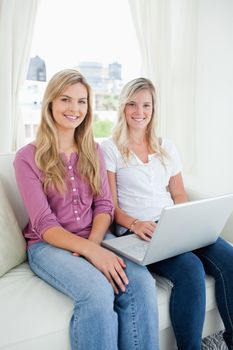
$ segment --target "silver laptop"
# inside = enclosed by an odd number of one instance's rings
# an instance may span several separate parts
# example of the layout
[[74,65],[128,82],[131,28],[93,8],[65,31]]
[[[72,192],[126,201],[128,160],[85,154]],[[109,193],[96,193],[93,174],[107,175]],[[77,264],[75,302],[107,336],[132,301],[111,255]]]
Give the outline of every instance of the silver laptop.
[[215,242],[219,236],[229,217],[233,210],[233,193],[224,195],[195,201],[192,201],[164,208],[161,213],[158,224],[156,226],[154,234],[149,242],[143,240],[135,234],[132,234],[112,239],[104,240],[102,243],[103,246],[120,254],[141,265],[146,265],[172,257],[185,252],[200,248]]

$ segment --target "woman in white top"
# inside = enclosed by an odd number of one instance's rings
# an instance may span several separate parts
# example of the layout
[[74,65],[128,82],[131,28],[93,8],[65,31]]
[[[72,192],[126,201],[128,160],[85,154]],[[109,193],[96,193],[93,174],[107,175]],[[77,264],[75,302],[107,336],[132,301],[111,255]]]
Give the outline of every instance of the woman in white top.
[[[170,140],[158,138],[156,131],[156,98],[155,89],[150,80],[143,78],[138,78],[126,84],[121,92],[117,123],[112,137],[101,144],[104,151],[110,186],[112,192],[115,208],[115,219],[117,230],[116,234],[126,234],[133,232],[145,240],[149,241],[153,233],[163,207],[187,201],[187,196],[185,191],[181,172],[182,166],[176,147]],[[223,336],[230,350],[233,343],[233,305],[232,301],[233,291],[233,270],[230,262],[233,258],[233,248],[220,237],[215,244],[192,252],[185,253],[148,266],[150,270],[171,280],[173,285],[170,302],[170,316],[177,342],[178,349],[193,350],[200,350],[205,311],[205,271],[214,276],[216,280],[216,297],[219,309],[226,329]],[[223,279],[220,275],[220,271],[225,273]]]

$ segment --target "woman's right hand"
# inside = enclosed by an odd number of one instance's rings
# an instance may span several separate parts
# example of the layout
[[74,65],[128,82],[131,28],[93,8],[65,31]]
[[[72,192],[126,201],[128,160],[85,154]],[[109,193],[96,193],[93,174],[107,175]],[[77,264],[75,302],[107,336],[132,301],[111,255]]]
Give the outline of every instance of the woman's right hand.
[[126,288],[125,287],[129,282],[124,270],[126,266],[122,258],[121,258],[112,252],[94,243],[93,245],[89,246],[88,253],[84,255],[86,259],[93,264],[96,268],[102,272],[111,284],[116,294],[120,293],[119,292],[119,287],[122,292],[125,292]]
[[134,224],[133,231],[136,234],[141,238],[144,240],[149,241],[150,241],[151,238],[154,232],[156,225],[157,224],[153,221],[141,221],[139,220]]

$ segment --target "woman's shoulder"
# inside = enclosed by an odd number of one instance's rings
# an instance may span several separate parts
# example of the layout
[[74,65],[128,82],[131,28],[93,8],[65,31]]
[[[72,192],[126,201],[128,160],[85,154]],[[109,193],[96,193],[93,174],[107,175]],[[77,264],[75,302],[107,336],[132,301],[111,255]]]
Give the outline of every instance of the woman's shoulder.
[[160,142],[162,148],[168,153],[171,153],[175,148],[176,150],[176,147],[174,143],[171,139],[167,138],[160,138],[161,142],[161,144]]
[[33,144],[31,143],[24,146],[17,151],[15,156],[14,163],[15,168],[19,170],[20,172],[25,165],[30,168],[33,169],[34,172],[38,173],[39,170],[35,162],[35,156],[36,146]]
[[115,142],[111,136],[110,138],[106,139],[103,142],[102,140],[101,146],[104,151],[104,152],[108,153],[108,151],[109,151],[113,152],[118,153],[118,149]]
[[21,157],[19,158],[30,159],[33,157],[33,159],[35,154],[36,148],[36,147],[34,143],[30,143],[26,145],[19,149],[16,153],[16,158]]
[[115,144],[115,142],[112,137],[110,137],[105,139],[101,142],[101,146],[103,147],[114,146]]

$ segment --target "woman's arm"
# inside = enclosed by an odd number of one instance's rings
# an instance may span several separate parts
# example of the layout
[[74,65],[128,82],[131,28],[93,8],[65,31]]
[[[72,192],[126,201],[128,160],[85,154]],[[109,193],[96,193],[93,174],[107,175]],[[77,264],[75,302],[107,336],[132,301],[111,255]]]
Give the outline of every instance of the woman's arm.
[[123,293],[126,290],[125,287],[129,282],[124,270],[126,266],[123,260],[115,254],[92,241],[75,235],[71,233],[60,227],[53,227],[55,228],[50,228],[44,232],[43,239],[50,244],[63,249],[77,253],[78,256],[82,256],[85,258],[104,274],[112,286],[116,294],[119,294],[119,287]]
[[169,190],[171,194],[173,200],[175,204],[183,203],[184,202],[188,201],[187,195],[185,191],[183,180],[181,172],[176,175],[171,177],[169,183]]
[[110,188],[112,193],[113,201],[115,209],[115,222],[131,230],[143,239],[149,241],[153,233],[156,226],[156,224],[152,221],[141,221],[127,214],[118,206],[117,191],[116,179],[116,175],[114,172],[108,171],[107,170]]
[[93,206],[93,223],[89,239],[93,240],[100,243],[103,239],[114,217],[114,207],[112,199],[112,195],[110,190],[105,164],[103,155],[102,151],[98,145],[97,147],[100,165],[101,190],[101,193],[94,197]]
[[28,145],[25,149],[17,152],[14,162],[16,180],[21,197],[28,214],[33,231],[38,238],[42,239],[42,233],[50,227],[61,227],[61,226],[56,216],[49,206],[48,200],[43,188],[41,178],[41,174],[35,163],[34,158],[34,152],[32,146]]
[[91,231],[89,236],[88,239],[100,245],[112,221],[111,216],[108,214],[104,213],[100,213],[94,217]]

